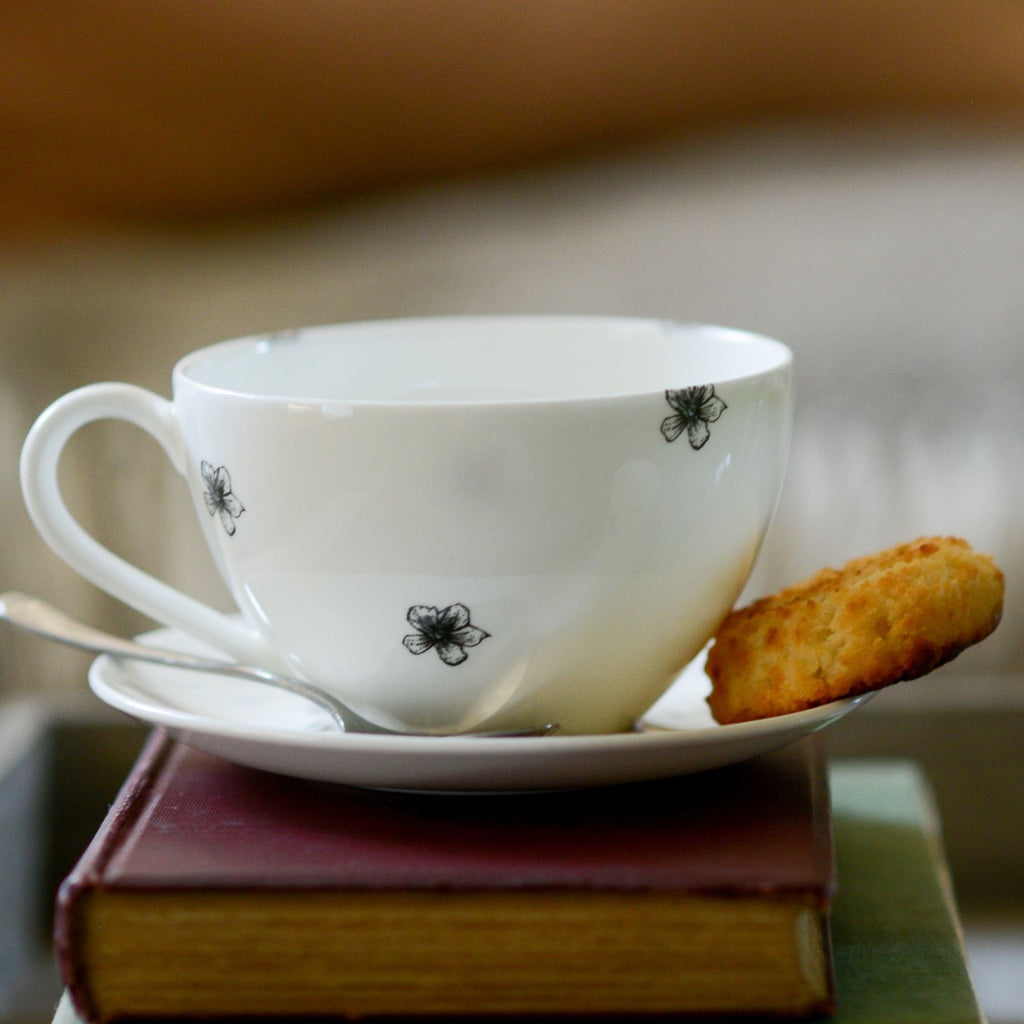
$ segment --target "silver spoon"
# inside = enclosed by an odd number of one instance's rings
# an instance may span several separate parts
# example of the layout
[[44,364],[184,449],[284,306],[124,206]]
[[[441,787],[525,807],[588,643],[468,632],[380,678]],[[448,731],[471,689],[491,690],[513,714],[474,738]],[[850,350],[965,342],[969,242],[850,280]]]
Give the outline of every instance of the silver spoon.
[[[256,667],[144,645],[103,632],[73,619],[41,599],[16,592],[0,593],[0,619],[28,632],[84,650],[177,668],[224,675],[270,685],[307,699],[328,712],[336,723],[348,733],[371,733],[393,735],[427,735],[389,729],[367,720],[330,694],[313,684]],[[557,724],[547,724],[540,727],[516,730],[486,731],[451,734],[479,737],[547,736],[558,729]]]

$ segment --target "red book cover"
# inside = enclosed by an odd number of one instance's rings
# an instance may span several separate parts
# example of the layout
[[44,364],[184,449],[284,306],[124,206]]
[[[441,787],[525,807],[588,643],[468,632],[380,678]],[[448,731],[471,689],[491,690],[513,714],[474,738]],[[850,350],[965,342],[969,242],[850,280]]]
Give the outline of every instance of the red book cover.
[[[832,1004],[827,918],[834,885],[828,790],[820,747],[814,738],[739,766],[657,782],[570,792],[452,796],[386,793],[304,782],[230,764],[154,733],[95,839],[60,889],[55,934],[64,980],[81,1013],[94,1020],[153,1015],[588,1012],[819,1012]],[[217,955],[216,970],[200,951],[206,942]]]

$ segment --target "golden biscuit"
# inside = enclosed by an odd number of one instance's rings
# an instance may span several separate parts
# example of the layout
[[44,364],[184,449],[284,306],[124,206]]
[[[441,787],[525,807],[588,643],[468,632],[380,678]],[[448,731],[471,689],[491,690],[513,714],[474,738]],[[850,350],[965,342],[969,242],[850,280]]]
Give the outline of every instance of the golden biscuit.
[[851,561],[841,569],[823,569],[810,578],[731,613],[716,634],[705,665],[713,686],[708,701],[715,719],[723,724],[774,716],[805,709],[924,675],[992,633],[1003,611],[1004,575],[989,556],[976,553],[959,538],[925,538]]

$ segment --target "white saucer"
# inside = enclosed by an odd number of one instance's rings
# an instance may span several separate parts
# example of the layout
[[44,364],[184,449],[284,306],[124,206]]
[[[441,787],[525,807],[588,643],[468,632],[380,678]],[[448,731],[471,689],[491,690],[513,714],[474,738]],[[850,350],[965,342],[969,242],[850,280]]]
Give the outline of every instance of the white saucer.
[[[714,723],[704,699],[709,690],[702,657],[693,662],[645,717],[639,731],[622,734],[533,738],[403,737],[341,733],[325,713],[301,697],[231,678],[100,656],[91,667],[88,680],[96,695],[113,707],[145,723],[161,727],[193,747],[243,765],[301,778],[371,788],[465,792],[570,788],[640,781],[695,772],[742,761],[785,745],[835,722],[868,698],[849,699],[798,713],[724,727]],[[203,649],[173,629],[146,634],[144,643],[186,650]]]

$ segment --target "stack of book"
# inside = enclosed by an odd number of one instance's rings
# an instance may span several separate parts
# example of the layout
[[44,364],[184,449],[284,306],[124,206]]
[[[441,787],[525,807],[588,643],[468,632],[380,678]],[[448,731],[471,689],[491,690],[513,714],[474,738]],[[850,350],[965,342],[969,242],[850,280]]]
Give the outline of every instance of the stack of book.
[[[382,793],[308,783],[243,768],[198,752],[155,731],[95,839],[60,890],[56,923],[57,950],[67,993],[57,1017],[93,1021],[197,1017],[735,1014],[803,1018],[832,1013],[835,1020],[980,1020],[960,951],[955,915],[918,778],[905,766],[886,766],[881,775],[832,771],[833,802],[821,744],[814,738],[744,764],[682,778],[578,792],[460,796]],[[875,1015],[878,1006],[910,1005],[915,1016]],[[919,1013],[933,996],[944,1008],[942,1018]]]

